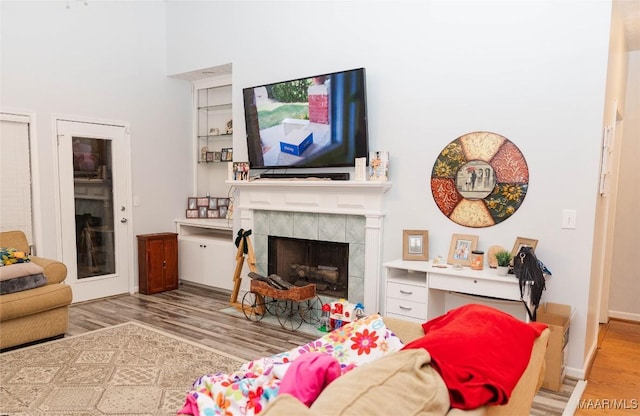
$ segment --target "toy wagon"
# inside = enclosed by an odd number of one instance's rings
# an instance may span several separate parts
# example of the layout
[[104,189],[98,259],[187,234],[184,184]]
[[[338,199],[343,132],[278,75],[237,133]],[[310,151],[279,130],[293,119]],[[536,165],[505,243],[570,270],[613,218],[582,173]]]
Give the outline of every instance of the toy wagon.
[[253,321],[261,321],[268,312],[276,316],[281,326],[286,329],[295,330],[299,328],[303,322],[314,325],[319,323],[321,314],[322,302],[316,294],[316,284],[310,284],[299,287],[292,287],[286,290],[280,290],[262,281],[252,279],[250,283],[250,290],[244,294],[241,304],[242,311],[246,318]]

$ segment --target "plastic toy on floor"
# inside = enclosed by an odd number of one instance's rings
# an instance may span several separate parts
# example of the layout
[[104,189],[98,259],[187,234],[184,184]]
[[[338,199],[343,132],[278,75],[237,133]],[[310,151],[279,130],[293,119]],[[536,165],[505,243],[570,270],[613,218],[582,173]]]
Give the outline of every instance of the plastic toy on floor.
[[329,326],[329,330],[333,330],[341,327],[345,324],[352,322],[364,316],[364,306],[360,303],[353,304],[344,299],[342,299],[330,303]]

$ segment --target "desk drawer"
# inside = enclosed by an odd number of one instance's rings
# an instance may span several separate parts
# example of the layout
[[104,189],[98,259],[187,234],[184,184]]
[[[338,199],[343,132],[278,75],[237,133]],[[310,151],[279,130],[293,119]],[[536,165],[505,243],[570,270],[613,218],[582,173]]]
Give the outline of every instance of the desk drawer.
[[410,317],[426,321],[427,313],[426,297],[422,302],[416,302],[392,298],[387,297],[386,313]]
[[396,314],[394,313],[388,313],[388,312],[384,315],[386,316],[397,319],[413,322],[417,324],[422,324],[426,322],[427,321],[423,318],[416,318],[408,316]]
[[511,300],[520,300],[520,295],[518,281],[514,276],[513,282],[509,281],[497,281],[479,278],[461,276],[430,274],[428,278],[430,289],[435,289],[458,292],[474,295],[486,296]]
[[388,282],[387,287],[387,291],[386,295],[387,297],[410,301],[415,302],[421,302],[426,303],[427,297],[427,288],[423,286],[418,286],[394,282]]

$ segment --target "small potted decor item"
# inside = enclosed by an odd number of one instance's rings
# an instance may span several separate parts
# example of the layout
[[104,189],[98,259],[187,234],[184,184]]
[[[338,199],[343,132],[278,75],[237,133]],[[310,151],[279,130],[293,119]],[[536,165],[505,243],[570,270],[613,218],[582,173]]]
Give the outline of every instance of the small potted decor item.
[[506,276],[508,273],[509,266],[512,259],[512,256],[510,252],[506,250],[502,250],[495,253],[497,264],[497,274],[501,276]]

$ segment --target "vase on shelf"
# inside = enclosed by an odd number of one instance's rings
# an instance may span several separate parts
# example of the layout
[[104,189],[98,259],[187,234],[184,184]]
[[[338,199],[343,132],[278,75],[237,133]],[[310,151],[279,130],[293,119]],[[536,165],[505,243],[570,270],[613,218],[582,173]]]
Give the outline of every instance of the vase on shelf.
[[497,275],[501,276],[505,276],[508,274],[509,266],[497,266]]

